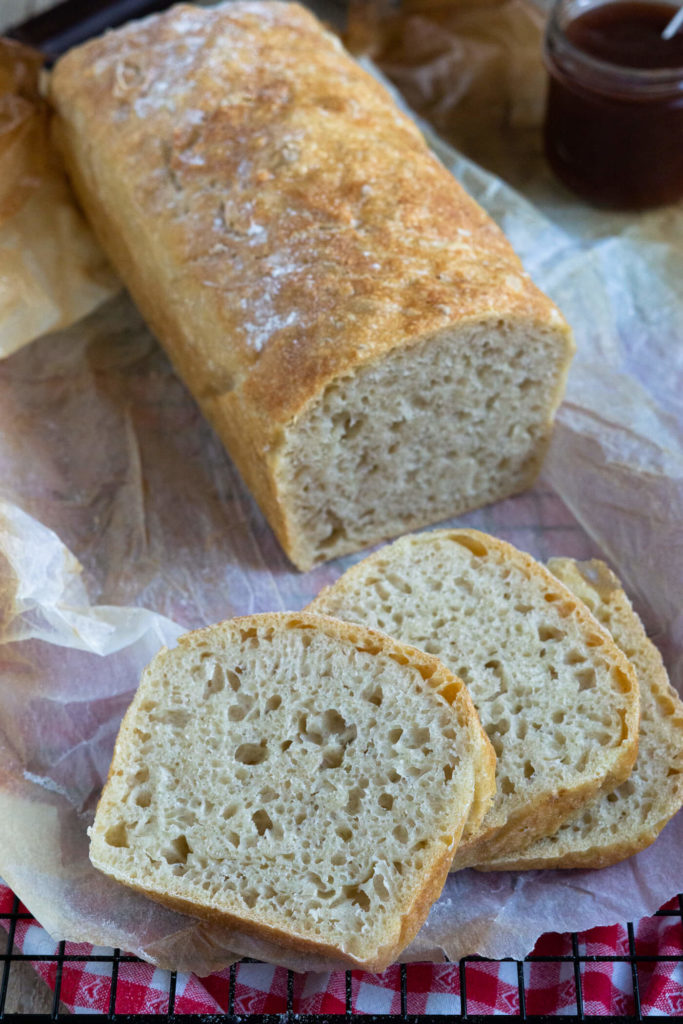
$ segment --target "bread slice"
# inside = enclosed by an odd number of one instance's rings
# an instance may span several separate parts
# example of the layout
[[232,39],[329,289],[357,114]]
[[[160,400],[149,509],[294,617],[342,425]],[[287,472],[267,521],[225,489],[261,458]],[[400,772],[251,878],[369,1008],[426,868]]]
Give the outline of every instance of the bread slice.
[[631,665],[590,612],[546,568],[508,544],[475,530],[451,529],[404,537],[353,567],[310,605],[310,609],[374,626],[437,656],[465,681],[497,755],[497,796],[482,824],[468,823],[452,869],[474,865],[485,857],[507,854],[554,830],[579,807],[602,790],[611,790],[628,776],[636,755],[639,707],[637,681]]
[[494,756],[464,685],[435,658],[365,628],[314,615],[286,613],[245,617],[185,635],[174,650],[163,650],[148,667],[120,729],[109,776],[90,833],[90,859],[97,869],[171,907],[299,949],[334,956],[348,965],[383,970],[414,936],[439,893],[476,793],[483,810],[494,789]]
[[683,804],[683,703],[669,682],[661,656],[646,634],[640,619],[634,611],[616,576],[600,561],[577,563],[570,559],[553,559],[548,563],[551,571],[583,601],[612,634],[635,668],[640,684],[641,708],[638,757],[630,778],[611,793],[602,796],[564,824],[555,834],[524,848],[511,857],[480,864],[482,870],[558,868],[598,868],[611,865],[643,849],[652,843],[665,825]]

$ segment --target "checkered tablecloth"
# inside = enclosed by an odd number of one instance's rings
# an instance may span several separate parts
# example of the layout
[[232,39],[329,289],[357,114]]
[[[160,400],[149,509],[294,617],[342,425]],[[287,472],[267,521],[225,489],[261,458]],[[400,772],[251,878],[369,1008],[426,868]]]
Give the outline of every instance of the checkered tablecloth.
[[[641,1013],[683,1017],[683,926],[680,897],[663,907],[664,914],[634,922],[631,947],[627,926],[614,925],[579,934],[574,943],[571,936],[551,933],[543,936],[522,966],[526,1014],[574,1015],[577,1005],[575,956],[598,958],[580,962],[581,992],[585,1014],[620,1017],[636,1013],[631,955],[635,955]],[[61,978],[60,1000],[71,1012],[107,1012],[110,1007],[113,951],[69,942],[62,952],[75,959],[64,962]],[[465,979],[468,1014],[516,1015],[520,1011],[518,966],[515,962],[466,961]],[[461,965],[449,964],[411,964],[407,966],[407,1014],[459,1014],[461,1010]],[[115,1013],[167,1013],[169,1004],[170,974],[136,960],[118,960]],[[241,963],[234,968],[234,1013],[279,1013],[287,1010],[287,970],[267,964]],[[346,1008],[346,977],[344,972],[294,975],[293,1012],[343,1014]],[[229,968],[204,979],[180,973],[175,980],[175,1012],[187,1014],[228,1012],[230,973]],[[400,968],[395,965],[380,975],[352,971],[352,1008],[354,1013],[400,1013]],[[0,920],[7,930],[11,916],[15,916],[14,944],[17,952],[29,957],[56,957],[60,947],[20,905],[18,919],[14,914],[14,896],[7,887],[0,885]],[[53,960],[34,961],[35,969],[54,990],[58,968]]]

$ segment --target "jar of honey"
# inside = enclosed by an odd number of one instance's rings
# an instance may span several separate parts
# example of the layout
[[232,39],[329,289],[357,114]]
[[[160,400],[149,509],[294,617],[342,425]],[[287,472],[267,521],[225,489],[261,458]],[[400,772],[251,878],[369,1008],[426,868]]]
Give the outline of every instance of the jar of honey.
[[623,209],[642,209],[672,202],[683,197],[683,30],[666,40],[661,34],[679,8],[673,4],[646,0],[558,0],[552,9],[545,38],[545,59],[550,77],[544,131],[547,158],[558,177],[574,191],[594,204]]

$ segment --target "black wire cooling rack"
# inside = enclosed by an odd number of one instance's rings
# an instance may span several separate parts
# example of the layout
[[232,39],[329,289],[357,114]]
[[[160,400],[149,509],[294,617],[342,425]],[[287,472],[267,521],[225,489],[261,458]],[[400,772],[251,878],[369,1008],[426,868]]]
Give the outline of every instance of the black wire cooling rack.
[[[467,964],[485,961],[482,957],[467,957],[458,962],[460,990],[459,994],[460,1012],[456,1015],[417,1015],[408,1013],[410,964],[400,966],[400,1014],[372,1015],[354,1012],[352,1008],[352,972],[346,971],[346,1010],[338,1014],[299,1014],[294,1012],[294,972],[288,971],[286,1010],[278,1014],[251,1014],[235,1012],[235,965],[231,966],[227,986],[227,1014],[175,1014],[176,972],[169,972],[167,1011],[159,1014],[116,1013],[119,966],[123,963],[135,963],[137,958],[116,949],[110,954],[69,953],[65,942],[60,942],[57,954],[26,954],[14,952],[14,941],[18,921],[33,921],[31,914],[20,911],[19,899],[15,898],[11,911],[0,914],[0,919],[8,929],[5,953],[1,954],[2,976],[0,983],[0,1022],[34,1021],[61,1022],[69,1020],[71,1015],[59,1010],[64,965],[70,963],[110,964],[111,973],[108,1012],[87,1014],[87,1019],[95,1024],[101,1022],[167,1024],[333,1024],[342,1018],[386,1024],[442,1024],[449,1019],[481,1024],[498,1020],[499,1016],[468,1013]],[[526,1014],[524,963],[571,963],[573,967],[576,1009],[574,1014],[561,1013],[564,1021],[591,1022],[619,1021],[628,1024],[638,1021],[671,1020],[671,1016],[642,1015],[638,967],[658,963],[683,964],[683,952],[676,955],[650,955],[637,953],[633,923],[626,924],[629,952],[619,955],[580,955],[578,934],[571,934],[572,953],[567,955],[529,955],[522,961],[506,961],[515,964],[519,999],[519,1013],[508,1015],[510,1021],[557,1021],[556,1016]],[[633,1014],[621,1016],[591,1016],[584,1013],[583,975],[586,965],[595,963],[630,964],[633,992]],[[4,1012],[12,966],[22,962],[34,965],[41,962],[55,965],[55,984],[51,1011],[43,1014]],[[657,911],[655,916],[677,918],[683,932],[683,895],[678,895],[676,908]]]

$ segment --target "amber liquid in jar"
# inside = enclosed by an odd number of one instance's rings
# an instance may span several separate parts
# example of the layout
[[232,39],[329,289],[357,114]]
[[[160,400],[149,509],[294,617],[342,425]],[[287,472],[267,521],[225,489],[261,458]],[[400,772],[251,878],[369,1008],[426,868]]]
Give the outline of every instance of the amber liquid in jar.
[[669,3],[620,0],[598,4],[590,8],[565,0],[554,7],[546,39],[546,60],[549,71],[549,89],[544,133],[547,158],[559,178],[572,189],[595,204],[627,209],[641,209],[672,202],[683,196],[683,32],[665,41],[661,33],[679,8]]

